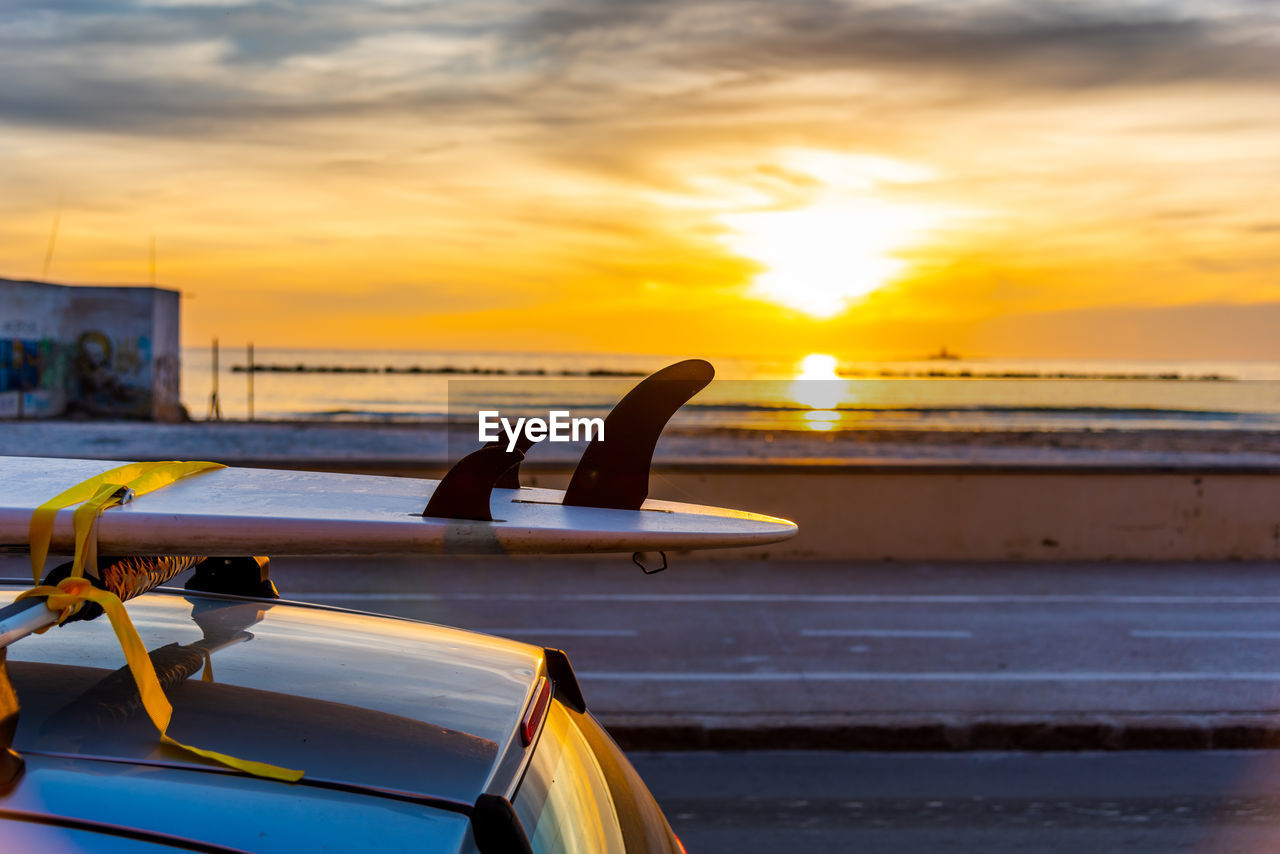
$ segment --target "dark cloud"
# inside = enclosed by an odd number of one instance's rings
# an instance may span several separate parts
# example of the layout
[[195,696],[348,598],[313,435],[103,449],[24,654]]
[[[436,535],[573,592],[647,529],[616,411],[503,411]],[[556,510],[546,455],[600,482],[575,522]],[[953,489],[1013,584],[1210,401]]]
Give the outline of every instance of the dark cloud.
[[[616,0],[528,3],[511,0],[442,4],[252,2],[239,5],[176,5],[20,0],[9,5],[0,33],[0,122],[146,133],[214,132],[301,119],[388,114],[421,115],[435,121],[484,121],[516,127],[565,128],[697,114],[757,113],[765,87],[802,75],[861,72],[884,77],[886,100],[954,99],[963,104],[1020,93],[1182,83],[1273,83],[1280,73],[1280,51],[1257,34],[1278,17],[1270,6],[1205,4],[1205,14],[1127,11],[1123,4],[868,3],[827,0],[733,0],[620,2]],[[477,54],[435,64],[358,54],[361,44],[416,34],[446,43],[484,40]],[[184,65],[181,47],[217,45],[206,66]],[[831,101],[836,96],[817,92],[791,96]]]
[[545,52],[567,63],[577,56],[603,56],[623,48],[659,59],[662,63],[701,70],[726,69],[767,73],[844,70],[892,70],[986,79],[996,78],[1025,86],[1087,86],[1222,79],[1274,80],[1280,61],[1273,44],[1253,36],[1264,23],[1275,24],[1275,12],[1260,4],[1254,12],[1223,16],[1221,6],[1205,5],[1203,18],[1184,11],[1164,17],[1153,15],[1148,5],[1140,15],[1114,3],[1107,9],[1072,3],[964,4],[903,3],[892,5],[807,0],[779,3],[763,0],[711,0],[701,3],[585,3],[575,0],[536,11],[515,29],[519,38],[539,44]]

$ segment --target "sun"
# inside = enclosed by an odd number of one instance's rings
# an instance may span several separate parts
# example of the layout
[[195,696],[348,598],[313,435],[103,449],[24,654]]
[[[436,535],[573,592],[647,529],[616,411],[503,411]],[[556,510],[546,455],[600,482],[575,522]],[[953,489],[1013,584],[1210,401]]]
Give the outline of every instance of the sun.
[[833,355],[812,353],[805,356],[799,364],[799,374],[790,386],[790,396],[799,404],[810,407],[813,411],[804,416],[810,430],[831,430],[833,422],[839,422],[840,416],[834,410],[845,396],[847,383],[843,382],[838,372],[838,361]]
[[892,282],[906,270],[906,262],[894,254],[913,245],[926,236],[937,220],[926,210],[868,202],[847,201],[820,204],[802,209],[725,215],[721,220],[734,232],[724,240],[733,252],[757,262],[765,269],[755,277],[752,287],[754,294],[772,302],[821,318],[834,316],[844,310],[850,302]]
[[804,380],[837,380],[841,378],[837,372],[838,361],[834,356],[827,354],[812,353],[805,356],[799,364],[800,372],[797,379]]
[[727,229],[720,239],[733,253],[757,262],[763,269],[752,281],[751,295],[824,319],[845,310],[851,303],[892,282],[908,271],[903,252],[921,244],[953,213],[943,206],[900,201],[887,195],[896,187],[927,181],[930,173],[883,159],[800,151],[782,159],[785,168],[811,179],[816,188],[799,206],[722,213],[717,220]]

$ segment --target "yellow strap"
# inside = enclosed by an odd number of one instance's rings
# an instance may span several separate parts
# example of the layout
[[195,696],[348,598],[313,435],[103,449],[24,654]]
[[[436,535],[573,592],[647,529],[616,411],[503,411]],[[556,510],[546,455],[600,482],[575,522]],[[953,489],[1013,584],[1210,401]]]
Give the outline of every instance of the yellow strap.
[[29,541],[34,583],[38,584],[46,561],[57,511],[74,504],[81,504],[74,516],[76,539],[75,561],[71,575],[78,576],[83,573],[89,538],[97,518],[108,507],[120,503],[123,495],[115,495],[124,486],[137,495],[146,494],[192,474],[225,467],[217,462],[134,462],[110,470],[74,486],[40,505],[32,514],[29,529]]
[[[153,491],[189,475],[225,466],[208,462],[130,463],[85,481],[40,505],[32,516],[29,537],[35,586],[17,598],[46,596],[46,608],[59,613],[59,623],[63,622],[86,601],[96,602],[107,615],[121,646],[148,715],[159,732],[162,742],[256,776],[292,782],[301,778],[305,772],[258,762],[250,761],[180,743],[168,736],[167,731],[172,715],[172,707],[162,689],[148,653],[119,598],[112,592],[97,588],[82,577],[87,555],[97,551],[91,536],[97,520],[105,509],[120,503],[127,488],[137,496]],[[76,549],[71,575],[54,586],[38,584],[47,555],[57,510],[80,503],[73,515]],[[211,664],[206,653],[205,680],[211,679]]]
[[160,734],[162,743],[171,745],[253,775],[290,782],[295,782],[303,776],[303,771],[283,768],[265,763],[246,760],[180,743],[166,735],[172,716],[172,708],[160,685],[149,655],[119,598],[109,591],[94,587],[87,579],[67,577],[56,586],[40,585],[20,594],[19,598],[46,596],[46,607],[60,613],[60,621],[66,618],[84,601],[96,602],[105,612],[118,639],[138,688],[144,708]]

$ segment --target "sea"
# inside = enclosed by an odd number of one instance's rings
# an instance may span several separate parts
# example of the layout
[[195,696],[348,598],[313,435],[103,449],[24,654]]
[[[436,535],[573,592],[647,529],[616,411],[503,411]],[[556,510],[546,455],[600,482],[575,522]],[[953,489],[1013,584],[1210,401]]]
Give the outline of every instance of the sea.
[[[812,354],[798,359],[715,359],[716,380],[681,409],[674,423],[682,426],[777,431],[916,430],[1217,430],[1280,431],[1280,362],[1035,361],[940,358],[913,361],[847,362]],[[568,409],[574,417],[601,417],[640,378],[680,357],[583,353],[554,353],[256,349],[250,372],[246,350],[222,348],[215,379],[210,348],[186,348],[183,354],[182,395],[192,419],[203,420],[218,412],[227,420],[395,422],[440,422],[475,418],[478,409],[495,409],[511,417],[545,415],[549,409]]]

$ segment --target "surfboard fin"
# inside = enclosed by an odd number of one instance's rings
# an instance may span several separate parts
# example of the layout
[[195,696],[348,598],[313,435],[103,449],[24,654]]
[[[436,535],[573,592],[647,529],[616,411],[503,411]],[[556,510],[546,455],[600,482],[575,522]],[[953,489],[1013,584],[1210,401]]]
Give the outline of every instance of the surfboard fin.
[[447,472],[436,487],[422,515],[428,517],[482,521],[493,521],[490,509],[490,498],[493,489],[502,475],[523,459],[524,453],[518,449],[508,452],[504,447],[486,446],[462,458]]
[[649,472],[656,444],[667,423],[678,409],[714,378],[714,368],[707,361],[694,359],[682,361],[657,371],[636,385],[613,409],[605,419],[604,439],[594,439],[584,451],[565,493],[563,505],[638,510],[648,495]]
[[[517,438],[515,447],[520,451],[522,457],[500,475],[494,485],[496,488],[513,489],[521,488],[519,477],[520,467],[523,458],[535,442],[527,436],[527,432],[521,431]],[[486,443],[485,448],[496,447],[500,448],[504,447],[502,440]]]

